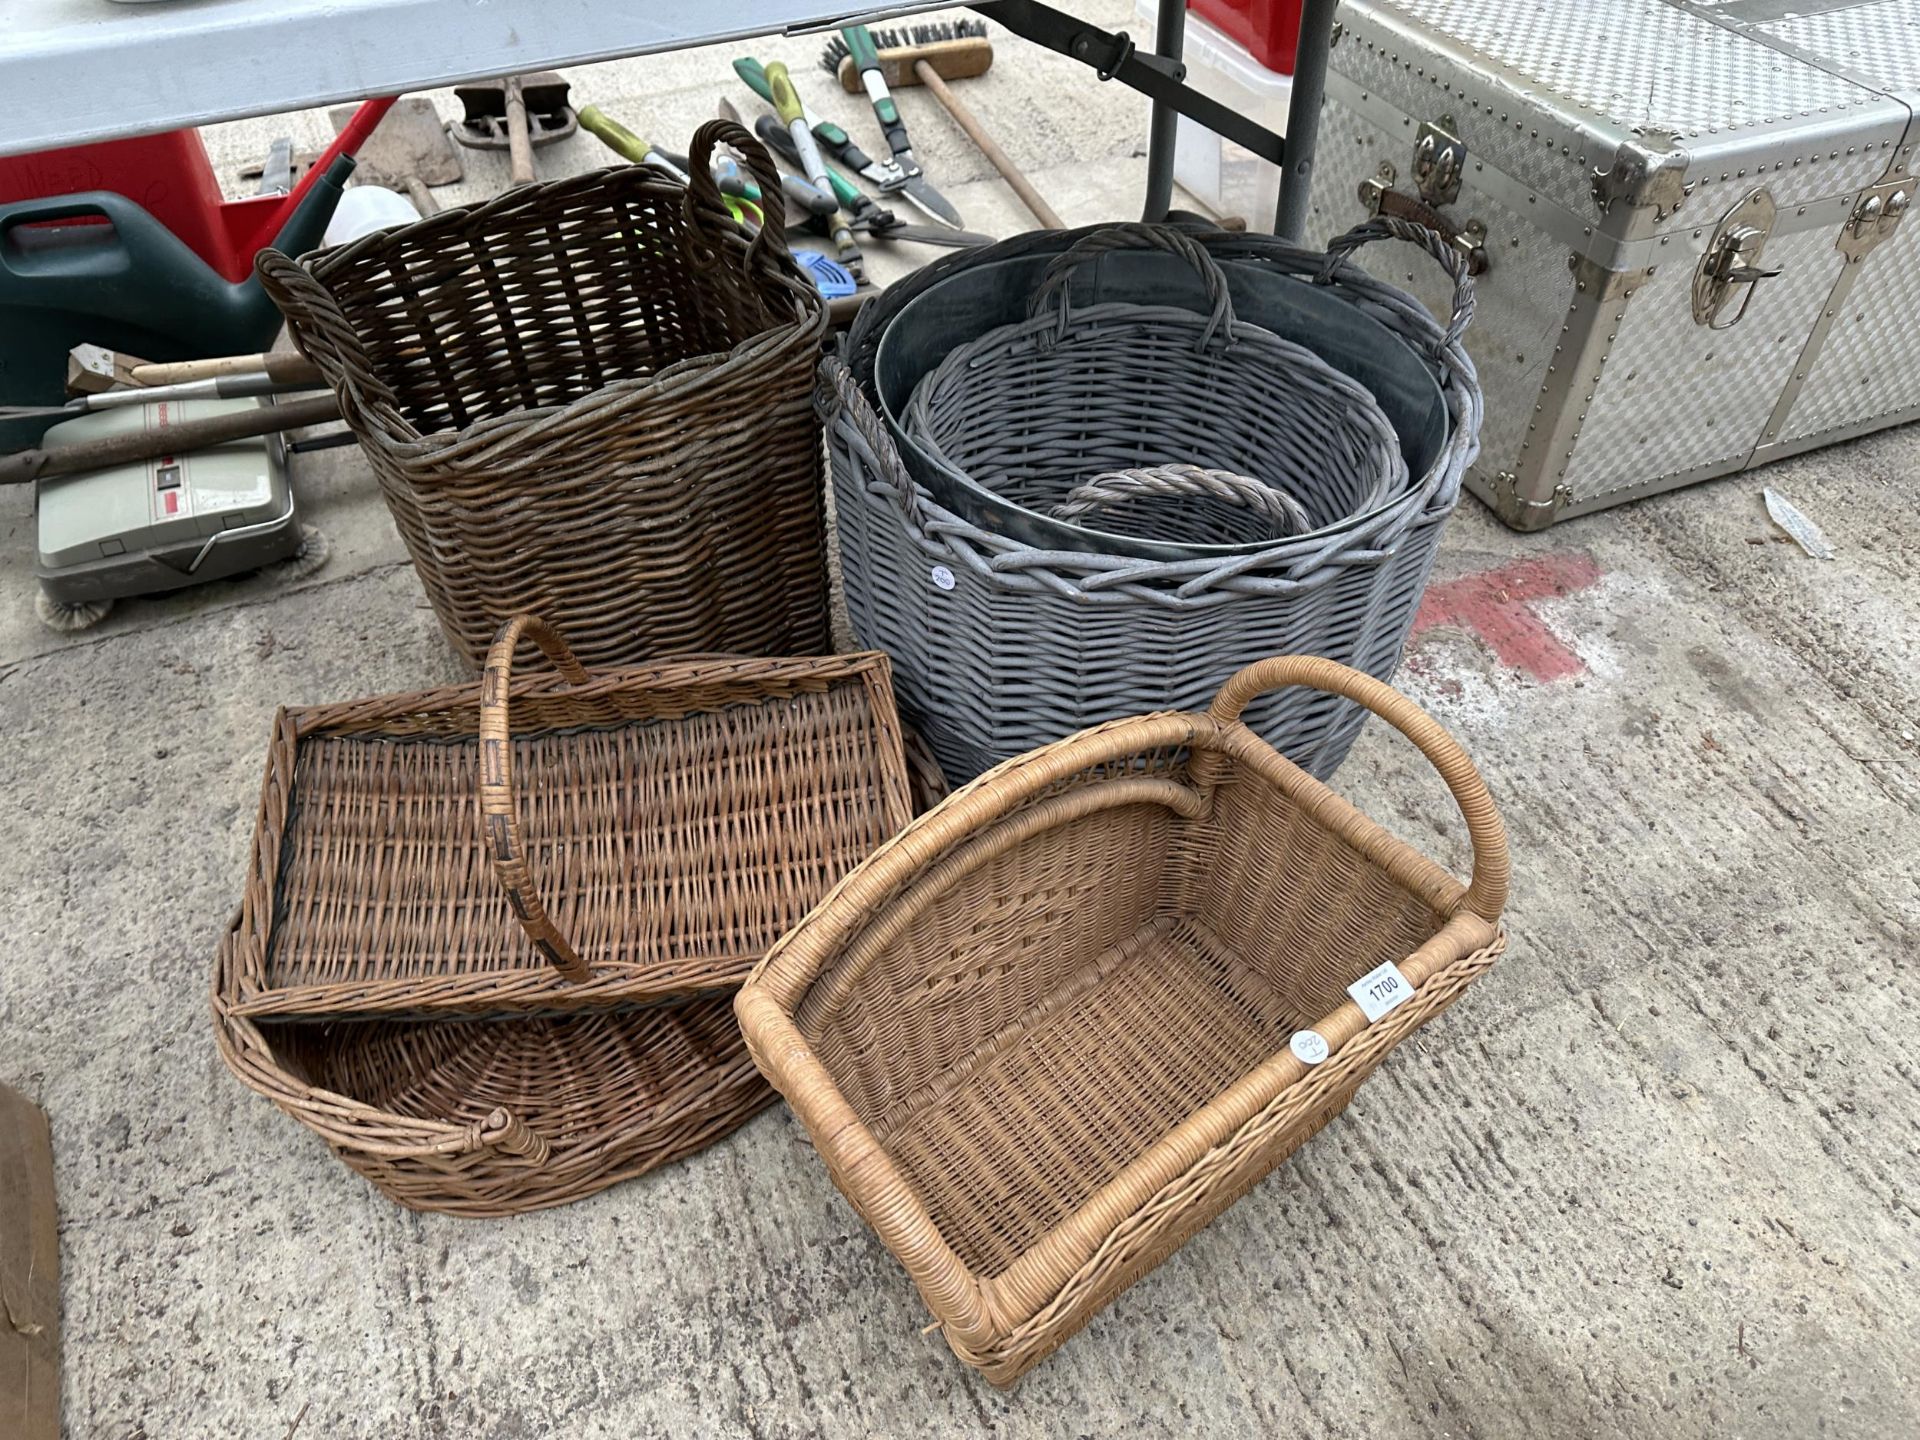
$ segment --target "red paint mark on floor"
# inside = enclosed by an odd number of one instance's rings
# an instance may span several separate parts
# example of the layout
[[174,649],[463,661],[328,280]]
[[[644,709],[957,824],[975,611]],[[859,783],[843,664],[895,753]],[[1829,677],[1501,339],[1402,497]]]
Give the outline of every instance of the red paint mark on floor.
[[1480,636],[1504,666],[1522,671],[1542,682],[1570,678],[1587,670],[1583,661],[1542,621],[1532,607],[1538,601],[1567,595],[1594,585],[1602,572],[1593,557],[1585,551],[1564,551],[1528,558],[1435,585],[1428,589],[1413,626],[1414,637],[1433,627],[1459,627]]

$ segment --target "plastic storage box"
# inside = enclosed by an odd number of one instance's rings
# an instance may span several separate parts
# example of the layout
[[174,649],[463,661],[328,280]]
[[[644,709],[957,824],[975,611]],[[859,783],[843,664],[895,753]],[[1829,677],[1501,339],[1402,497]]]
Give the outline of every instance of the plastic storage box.
[[[1279,192],[1279,169],[1184,116],[1178,119],[1173,173],[1178,184],[1219,217],[1243,216],[1252,230],[1272,231]],[[1284,134],[1291,91],[1291,76],[1266,69],[1245,48],[1191,11],[1186,21],[1184,58],[1190,86],[1268,128]],[[1152,0],[1136,0],[1136,14],[1144,35],[1155,34],[1157,8]]]
[[1289,75],[1294,73],[1302,9],[1301,0],[1191,0],[1190,12],[1248,50],[1256,62],[1268,70]]

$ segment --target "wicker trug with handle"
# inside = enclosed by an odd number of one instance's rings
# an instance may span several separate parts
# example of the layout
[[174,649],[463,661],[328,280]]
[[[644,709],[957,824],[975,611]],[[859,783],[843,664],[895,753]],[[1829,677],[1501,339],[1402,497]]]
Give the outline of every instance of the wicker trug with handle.
[[[713,120],[695,132],[690,188],[648,166],[628,166],[513,190],[476,208],[448,212],[297,261],[269,250],[257,262],[261,281],[286,316],[294,343],[320,367],[366,453],[438,619],[457,652],[476,670],[499,623],[528,610],[560,626],[586,664],[601,666],[685,653],[807,655],[831,650],[819,425],[810,401],[826,322],[823,304],[786,249],[777,169],[741,127]],[[759,181],[768,222],[751,241],[731,217],[707,163],[714,144],[737,148]]]
[[216,1043],[225,1063],[244,1084],[323,1137],[344,1163],[402,1206],[469,1217],[499,1217],[571,1202],[694,1152],[724,1136],[775,1099],[748,1058],[726,997],[626,1013],[479,1022],[391,1021],[293,1022],[249,1019],[230,1008],[237,920],[218,951],[213,1000]]
[[[1108,723],[1009,761],[953,795],[869,858],[768,955],[735,1004],[752,1055],[807,1127],[835,1182],[906,1268],[957,1354],[999,1384],[1011,1383],[1327,1123],[1395,1044],[1452,1002],[1499,954],[1509,866],[1503,828],[1477,770],[1443,729],[1387,685],[1321,658],[1260,661],[1231,678],[1206,713],[1158,713]],[[1341,693],[1406,733],[1440,771],[1462,810],[1474,849],[1472,883],[1464,885],[1363,815],[1251,733],[1239,716],[1258,693],[1295,684]],[[1371,1023],[1347,988],[1391,962],[1375,981],[1409,992]]]
[[[913,814],[886,657],[875,653],[779,660],[699,658],[587,674],[552,627],[523,615],[501,627],[482,679],[443,689],[282,711],[276,716],[225,1006],[233,1017],[302,1019],[550,1014],[619,1009],[732,990],[774,941],[865,855]],[[538,642],[555,670],[514,675],[515,649],[524,634]]]

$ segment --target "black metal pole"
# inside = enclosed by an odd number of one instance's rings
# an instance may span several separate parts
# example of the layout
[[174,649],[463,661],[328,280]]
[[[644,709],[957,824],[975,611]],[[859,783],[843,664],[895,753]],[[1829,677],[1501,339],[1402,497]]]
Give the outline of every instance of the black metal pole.
[[1335,11],[1339,0],[1304,0],[1285,137],[1285,155],[1274,232],[1282,238],[1299,244],[1304,231]]
[[[1178,115],[1171,106],[1156,99],[1152,104],[1144,220],[1156,223],[1164,220],[1171,204],[1173,179],[1174,153]],[[1154,50],[1159,54],[1175,61],[1183,59],[1186,0],[1159,0]]]

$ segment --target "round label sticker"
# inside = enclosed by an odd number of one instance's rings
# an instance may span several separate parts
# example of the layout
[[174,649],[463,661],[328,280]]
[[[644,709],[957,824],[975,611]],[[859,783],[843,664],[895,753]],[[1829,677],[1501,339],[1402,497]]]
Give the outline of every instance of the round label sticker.
[[951,569],[943,565],[935,565],[931,571],[931,579],[934,586],[942,591],[951,591],[955,588],[956,580]]
[[1326,1040],[1316,1031],[1309,1029],[1295,1032],[1290,1040],[1290,1048],[1295,1056],[1308,1066],[1317,1065],[1328,1058],[1330,1051]]

